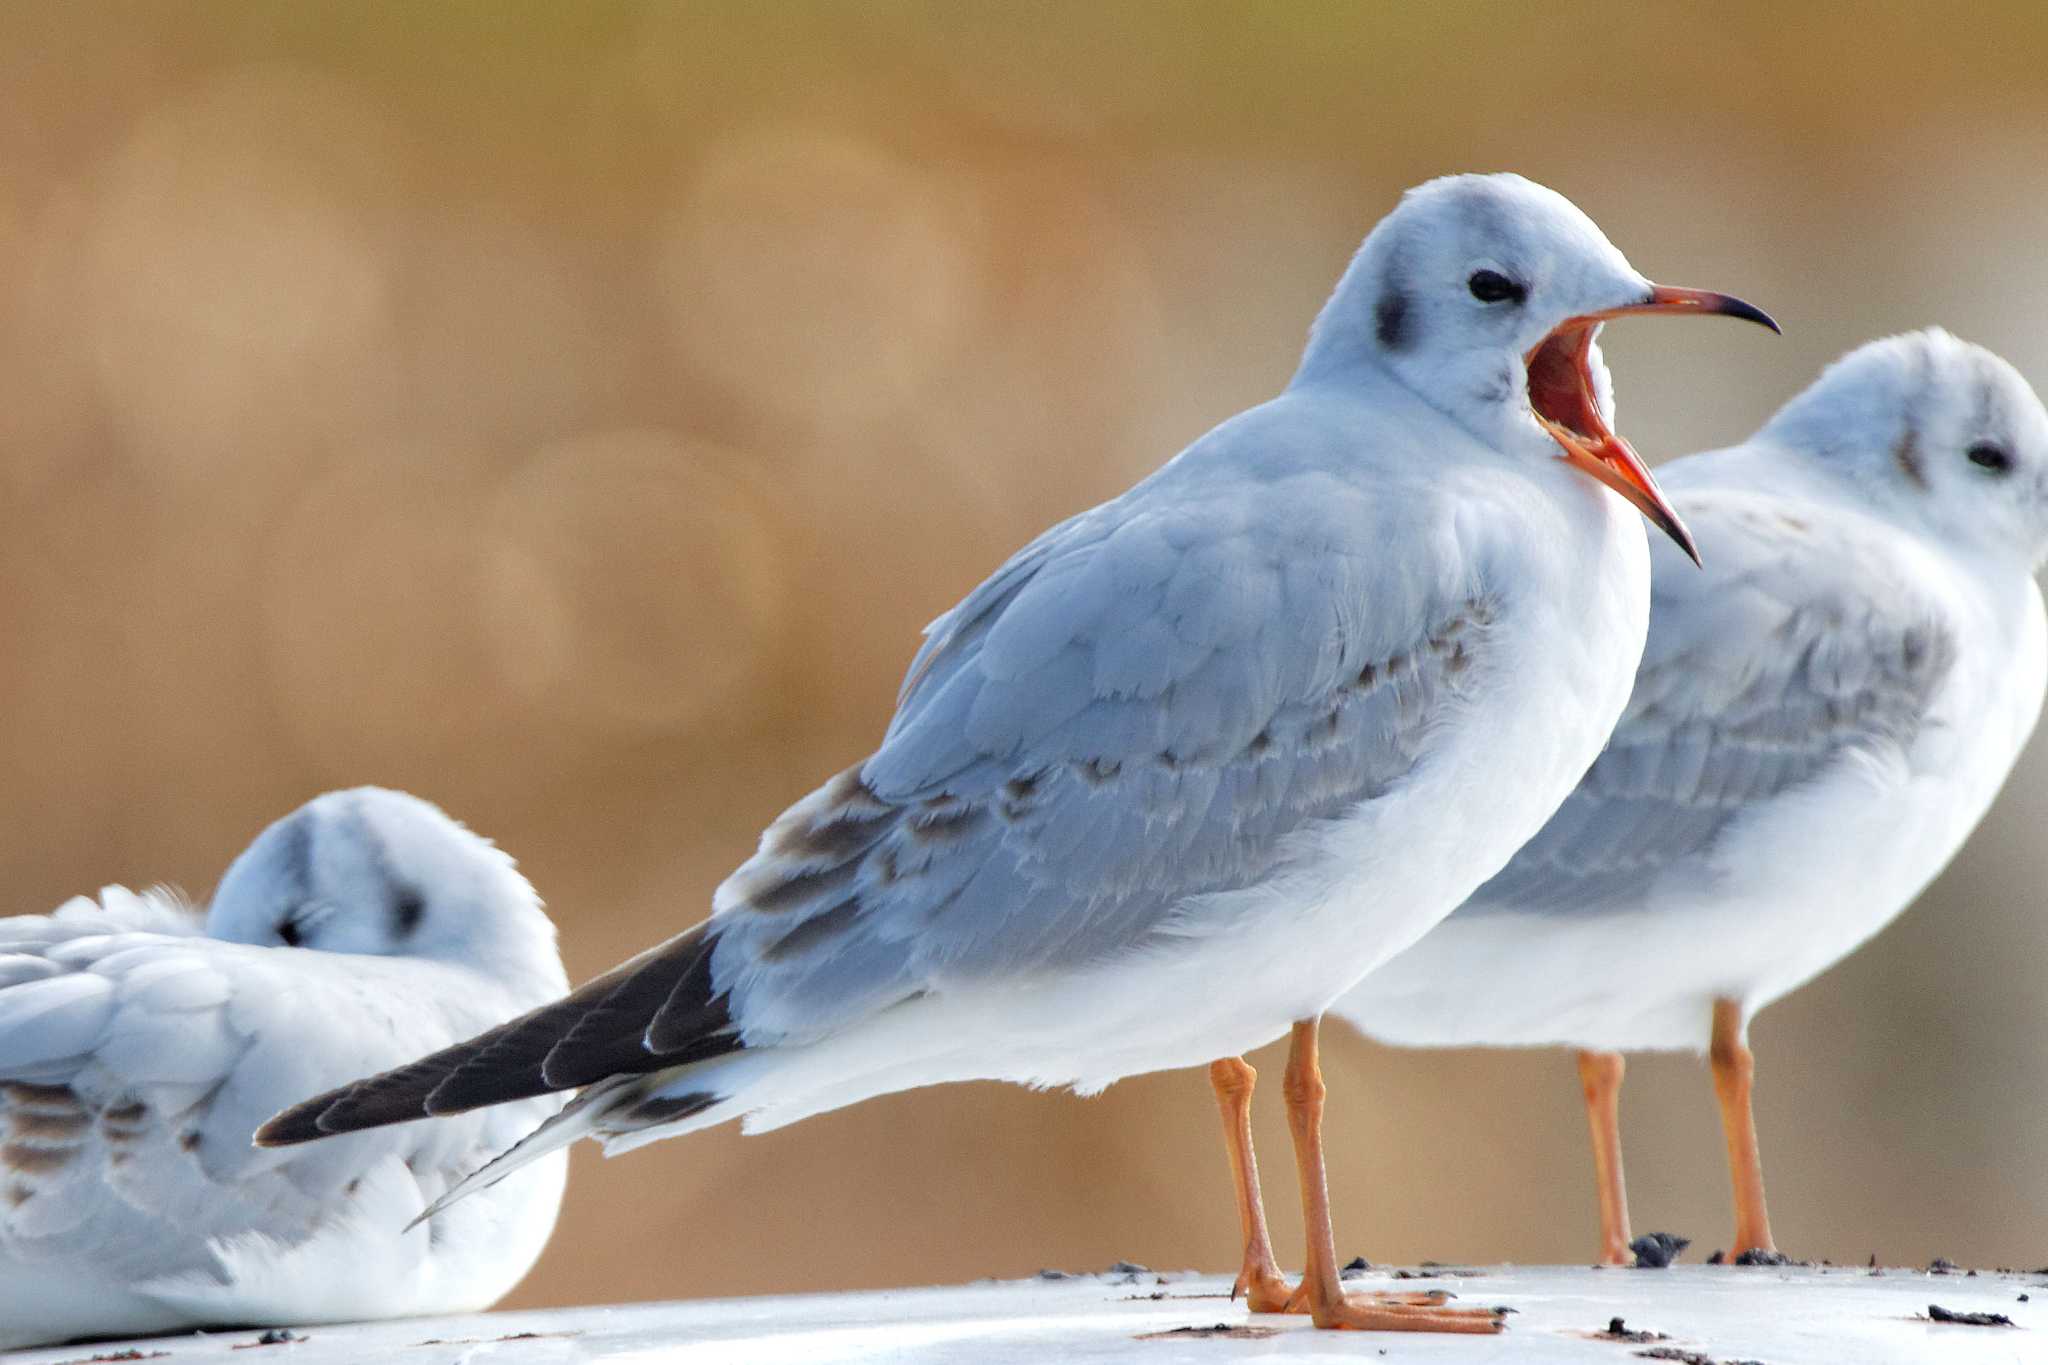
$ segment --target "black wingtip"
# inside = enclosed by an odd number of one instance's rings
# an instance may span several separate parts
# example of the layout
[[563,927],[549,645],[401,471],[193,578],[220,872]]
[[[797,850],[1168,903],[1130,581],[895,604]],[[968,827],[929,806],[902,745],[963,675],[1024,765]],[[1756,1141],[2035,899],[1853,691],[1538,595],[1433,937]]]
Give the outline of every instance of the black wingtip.
[[330,1135],[319,1126],[319,1118],[339,1092],[331,1092],[281,1111],[265,1122],[253,1133],[252,1146],[259,1148],[279,1148],[308,1142]]
[[[284,1147],[348,1133],[457,1113],[589,1086],[617,1075],[652,1072],[736,1050],[741,1044],[709,971],[713,938],[707,922],[591,981],[572,994],[411,1063],[348,1084],[285,1109],[265,1122],[252,1137],[258,1148]],[[648,1046],[658,1033],[659,1049]]]

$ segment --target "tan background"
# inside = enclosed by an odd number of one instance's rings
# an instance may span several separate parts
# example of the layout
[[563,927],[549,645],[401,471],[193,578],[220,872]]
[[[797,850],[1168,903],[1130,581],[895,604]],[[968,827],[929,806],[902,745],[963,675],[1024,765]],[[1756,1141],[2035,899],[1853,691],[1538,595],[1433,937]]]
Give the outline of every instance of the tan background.
[[[1571,194],[1654,277],[1739,291],[1778,313],[1783,342],[1730,326],[1630,324],[1610,337],[1626,429],[1653,455],[1738,439],[1836,353],[1873,334],[1939,320],[2047,378],[2048,8],[1898,7],[1827,21],[1779,4],[1536,8],[1487,4],[1186,6],[15,5],[0,11],[0,885],[23,912],[108,881],[175,880],[200,893],[259,826],[321,788],[374,780],[423,792],[513,849],[551,902],[577,979],[694,919],[766,819],[877,736],[917,629],[1044,523],[1104,497],[1287,377],[1306,324],[1358,238],[1408,184],[1444,170],[1518,168]],[[520,1304],[891,1284],[1137,1261],[1222,1268],[1234,1235],[1205,1084],[1182,1073],[1126,1083],[1096,1102],[976,1085],[890,1098],[754,1140],[724,1130],[608,1163],[581,1154],[561,1229]],[[1859,957],[1760,1021],[1761,1117],[1781,1240],[1812,1256],[2048,1262],[2042,821],[2048,766],[2033,760],[1927,902]],[[1570,1061],[1561,1055],[1397,1055],[1343,1036],[1329,1045],[1341,1243],[1376,1258],[1580,1259],[1593,1245],[1589,1175]],[[1639,1062],[1626,1100],[1637,1224],[1725,1238],[1725,1177],[1702,1068],[1671,1058]],[[1274,1180],[1276,1226],[1290,1261],[1298,1228],[1288,1181]],[[1260,1131],[1277,1161],[1285,1138],[1269,1093]]]

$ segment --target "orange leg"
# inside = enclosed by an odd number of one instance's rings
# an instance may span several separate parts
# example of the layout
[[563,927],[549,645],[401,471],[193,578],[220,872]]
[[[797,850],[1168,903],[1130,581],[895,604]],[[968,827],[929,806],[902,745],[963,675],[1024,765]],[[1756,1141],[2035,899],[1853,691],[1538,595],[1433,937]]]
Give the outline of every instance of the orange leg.
[[1251,1100],[1257,1072],[1239,1056],[1214,1061],[1210,1068],[1210,1079],[1219,1105],[1232,1172],[1240,1224],[1245,1245],[1242,1268],[1234,1284],[1232,1298],[1243,1292],[1252,1312],[1285,1312],[1292,1292],[1276,1263],[1266,1222],[1250,1125]]
[[[1212,1062],[1209,1074],[1220,1108],[1232,1171],[1245,1251],[1241,1270],[1233,1286],[1232,1298],[1243,1292],[1252,1312],[1308,1312],[1303,1294],[1288,1284],[1274,1257],[1264,1212],[1256,1158],[1250,1126],[1251,1097],[1256,1083],[1256,1071],[1239,1056]],[[1375,1293],[1374,1301],[1407,1306],[1434,1306],[1448,1302],[1449,1295],[1441,1291]]]
[[1296,1156],[1306,1229],[1306,1267],[1300,1295],[1317,1327],[1373,1330],[1490,1333],[1501,1331],[1501,1316],[1492,1310],[1405,1305],[1347,1296],[1342,1288],[1335,1253],[1327,1190],[1321,1132],[1326,1089],[1320,1073],[1317,1051],[1319,1018],[1295,1023],[1283,1085]]
[[1760,1159],[1752,1108],[1753,1056],[1744,1039],[1742,1013],[1737,1002],[1723,999],[1714,1002],[1710,1062],[1727,1145],[1736,1216],[1735,1237],[1729,1260],[1751,1251],[1775,1252],[1767,1215]]
[[1633,1263],[1618,1117],[1618,1101],[1626,1064],[1620,1053],[1583,1050],[1577,1054],[1578,1069],[1586,1106],[1593,1150],[1601,1227],[1601,1248],[1597,1264],[1605,1266],[1627,1266]]

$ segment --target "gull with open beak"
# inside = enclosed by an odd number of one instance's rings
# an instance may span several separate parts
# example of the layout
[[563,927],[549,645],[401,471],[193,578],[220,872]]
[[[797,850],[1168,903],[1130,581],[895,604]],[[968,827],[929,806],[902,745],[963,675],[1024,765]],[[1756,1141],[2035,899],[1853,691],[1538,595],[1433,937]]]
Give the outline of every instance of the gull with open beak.
[[1750,1102],[1753,1068],[1746,1030],[1756,1012],[1846,956],[1898,914],[1954,855],[2009,774],[2043,707],[2044,609],[2033,576],[2048,555],[2048,413],[2011,365],[1937,330],[1875,341],[1844,358],[1744,444],[1666,466],[1673,503],[1711,546],[1705,574],[1663,549],[1656,554],[1650,637],[1631,702],[1608,747],[1549,825],[1453,916],[1346,996],[1335,1009],[1381,1040],[1408,1045],[1574,1046],[1593,1138],[1604,1264],[1632,1260],[1617,1119],[1624,1050],[1706,1051],[1725,1130],[1735,1206],[1731,1260],[1776,1259]]
[[1316,1022],[1328,1004],[1455,907],[1540,827],[1595,757],[1625,702],[1648,622],[1649,558],[1632,502],[1677,537],[1685,532],[1642,465],[1602,419],[1589,343],[1601,319],[1626,311],[1712,311],[1766,321],[1733,298],[1655,290],[1568,200],[1517,176],[1447,177],[1414,190],[1367,238],[1316,324],[1297,374],[1282,395],[1223,423],[1127,492],[1046,531],[931,626],[878,750],[792,806],[715,894],[711,917],[531,1015],[406,1067],[315,1098],[272,1119],[259,1138],[272,1146],[576,1089],[561,1117],[477,1177],[476,1186],[586,1134],[615,1151],[737,1118],[755,1132],[891,1091],[983,1077],[1092,1093],[1129,1074],[1210,1063],[1293,1032],[1286,1093],[1309,1233],[1301,1304],[1322,1327],[1498,1331],[1496,1314],[1410,1299],[1346,1295],[1339,1282],[1324,1181]]

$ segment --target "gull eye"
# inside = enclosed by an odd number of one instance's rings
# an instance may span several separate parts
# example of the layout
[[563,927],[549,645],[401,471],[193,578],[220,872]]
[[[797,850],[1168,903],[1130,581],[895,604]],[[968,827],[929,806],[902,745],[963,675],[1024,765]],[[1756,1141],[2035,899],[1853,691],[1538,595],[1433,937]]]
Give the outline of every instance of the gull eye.
[[278,925],[277,933],[284,946],[300,947],[301,939],[301,932],[297,920],[293,918],[287,918]]
[[1519,304],[1526,299],[1526,287],[1495,270],[1481,269],[1473,273],[1468,280],[1468,288],[1473,297],[1483,303],[1490,304],[1507,301]]
[[2002,475],[2010,472],[2013,464],[2011,455],[2000,446],[1992,442],[1985,441],[1974,444],[1965,452],[1971,463],[1992,473]]

